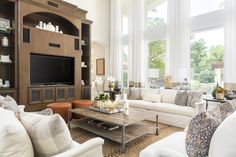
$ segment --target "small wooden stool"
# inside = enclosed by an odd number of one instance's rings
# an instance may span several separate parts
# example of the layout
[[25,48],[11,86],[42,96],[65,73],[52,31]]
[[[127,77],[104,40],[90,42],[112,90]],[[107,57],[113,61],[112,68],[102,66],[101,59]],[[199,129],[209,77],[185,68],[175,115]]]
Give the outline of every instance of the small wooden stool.
[[88,108],[88,107],[93,105],[93,102],[90,100],[76,100],[72,101],[72,106],[73,110],[75,108]]
[[53,113],[57,113],[66,121],[64,122],[68,122],[68,110],[72,108],[72,107],[71,103],[60,102],[58,103],[51,103],[47,105],[47,107],[52,109],[53,111]]

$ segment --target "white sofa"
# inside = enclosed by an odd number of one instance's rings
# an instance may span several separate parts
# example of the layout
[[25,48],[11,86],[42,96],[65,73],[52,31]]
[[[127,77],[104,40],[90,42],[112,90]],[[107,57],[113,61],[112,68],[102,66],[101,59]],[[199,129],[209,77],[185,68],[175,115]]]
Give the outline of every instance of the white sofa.
[[[141,109],[142,110],[148,111],[149,113],[146,117],[147,120],[155,121],[156,114],[159,118],[159,122],[170,125],[178,127],[184,128],[188,125],[190,121],[193,116],[200,112],[205,111],[205,103],[204,101],[196,102],[195,104],[195,108],[188,106],[182,106],[174,104],[176,95],[177,94],[177,90],[167,89],[142,89],[142,100],[132,100],[128,99],[130,107],[137,108]],[[152,101],[156,99],[157,103]],[[144,96],[148,94],[149,95],[148,97]],[[152,98],[152,97],[156,97],[157,98]],[[160,101],[157,100],[160,99]]]
[[[236,127],[236,110],[235,112],[225,119],[218,127],[212,137],[210,144],[209,152],[208,156],[211,157],[235,157],[236,155],[236,131],[235,133]],[[140,152],[139,157],[188,157],[187,153],[186,152],[185,144],[186,132],[177,132],[157,142],[150,145]]]
[[[0,107],[0,151],[1,157],[8,157],[6,156],[15,157],[23,156],[26,157],[33,157],[34,155],[34,149],[33,149],[31,141],[24,127],[21,123],[15,116],[15,115],[12,111],[6,110]],[[82,144],[76,143],[78,142],[73,141],[73,145],[71,149],[64,152],[62,152],[52,157],[103,157],[102,150],[102,145],[104,144],[104,140],[100,138],[94,138]]]

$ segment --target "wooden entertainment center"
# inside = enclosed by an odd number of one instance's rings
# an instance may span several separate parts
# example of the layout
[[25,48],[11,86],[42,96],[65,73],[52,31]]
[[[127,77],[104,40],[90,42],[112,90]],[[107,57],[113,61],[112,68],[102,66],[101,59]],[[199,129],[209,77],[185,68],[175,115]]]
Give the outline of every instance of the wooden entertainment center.
[[[9,54],[12,63],[0,63],[0,78],[4,80],[9,80],[11,84],[10,88],[0,88],[0,95],[11,95],[17,100],[19,104],[25,104],[27,111],[34,111],[44,109],[48,103],[62,101],[69,101],[82,98],[90,98],[91,82],[90,78],[91,64],[91,41],[90,32],[92,22],[86,19],[87,11],[81,9],[76,6],[60,0],[1,0],[0,5],[0,18],[9,19],[11,23],[12,31],[9,33],[0,33],[0,40],[4,36],[8,37],[10,41],[9,47],[0,47],[0,54]],[[69,85],[65,84],[31,84],[30,65],[31,54],[37,54],[54,56],[59,57],[69,57],[74,59],[74,83]],[[59,26],[63,33],[60,33],[36,28],[40,21],[47,23],[51,22],[55,26]],[[83,61],[85,66],[80,66]],[[80,84],[83,79],[84,85]],[[45,75],[42,72],[41,75]]]

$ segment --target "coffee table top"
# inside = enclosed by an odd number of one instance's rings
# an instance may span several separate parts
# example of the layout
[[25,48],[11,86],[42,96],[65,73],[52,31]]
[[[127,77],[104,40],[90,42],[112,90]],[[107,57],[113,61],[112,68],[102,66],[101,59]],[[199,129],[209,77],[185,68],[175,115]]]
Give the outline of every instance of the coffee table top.
[[69,111],[73,113],[78,114],[83,116],[110,123],[115,124],[122,126],[126,126],[143,121],[144,120],[145,120],[144,116],[141,115],[146,114],[141,111],[142,110],[131,108],[129,110],[129,115],[124,115],[123,113],[107,114],[91,110],[87,108],[78,108],[74,109],[70,109]]

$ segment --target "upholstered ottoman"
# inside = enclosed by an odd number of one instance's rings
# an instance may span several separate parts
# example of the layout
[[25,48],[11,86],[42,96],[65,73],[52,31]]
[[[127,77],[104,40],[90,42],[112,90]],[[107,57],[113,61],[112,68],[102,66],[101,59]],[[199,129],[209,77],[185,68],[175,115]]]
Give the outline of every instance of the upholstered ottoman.
[[87,108],[93,104],[94,103],[90,100],[75,100],[73,101],[72,102],[72,106],[73,110],[75,108]]
[[[75,100],[73,101],[72,102],[72,106],[73,110],[75,108],[87,108],[93,104],[94,103],[90,100]],[[78,115],[72,114],[72,118],[75,119],[79,119],[83,117],[79,115]]]
[[71,103],[60,102],[58,103],[51,103],[47,105],[47,107],[52,109],[53,111],[53,113],[57,113],[60,114],[65,121],[66,122],[68,122],[68,110],[72,108],[72,107]]

